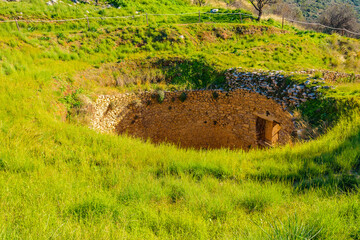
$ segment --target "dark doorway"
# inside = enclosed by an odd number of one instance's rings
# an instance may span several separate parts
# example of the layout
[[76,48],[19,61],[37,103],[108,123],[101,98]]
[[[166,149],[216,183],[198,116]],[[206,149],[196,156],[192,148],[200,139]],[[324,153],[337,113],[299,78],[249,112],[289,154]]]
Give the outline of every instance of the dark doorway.
[[263,145],[263,144],[265,141],[265,134],[266,120],[259,117],[257,117],[256,126],[256,131],[257,141],[259,145]]
[[256,126],[256,131],[257,141],[259,146],[272,146],[278,142],[279,140],[279,132],[281,129],[281,127],[279,123],[272,119],[268,118],[257,117]]

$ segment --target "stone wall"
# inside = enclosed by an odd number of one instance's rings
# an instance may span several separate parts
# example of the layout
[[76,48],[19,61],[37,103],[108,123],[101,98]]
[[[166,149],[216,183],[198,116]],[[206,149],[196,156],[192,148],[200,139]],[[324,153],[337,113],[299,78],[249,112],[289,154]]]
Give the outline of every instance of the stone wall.
[[97,99],[95,115],[92,122],[93,128],[103,132],[115,132],[119,134],[126,133],[133,136],[151,140],[156,143],[163,142],[170,142],[184,147],[205,148],[219,148],[223,147],[248,149],[259,145],[257,130],[257,119],[261,116],[267,116],[281,125],[278,143],[284,144],[290,141],[290,136],[294,128],[290,114],[274,101],[262,95],[245,90],[238,89],[230,92],[220,91],[207,91],[165,92],[165,96],[162,102],[158,95],[151,92],[121,94],[110,96],[101,96]]
[[322,76],[320,80],[323,80],[327,82],[337,82],[341,81],[350,82],[360,82],[360,75],[358,74],[352,74],[340,72],[324,70],[307,70],[303,71],[296,72],[294,73],[301,74],[310,74],[312,75],[317,74],[321,74]]
[[326,82],[309,77],[307,81],[301,84],[292,83],[286,78],[290,77],[281,71],[265,71],[247,72],[242,70],[242,68],[232,68],[227,71],[225,75],[226,76],[227,84],[230,89],[242,89],[261,94],[274,100],[285,108],[290,107],[298,107],[303,103],[311,99],[316,99],[322,94],[317,90],[330,87],[323,84]]

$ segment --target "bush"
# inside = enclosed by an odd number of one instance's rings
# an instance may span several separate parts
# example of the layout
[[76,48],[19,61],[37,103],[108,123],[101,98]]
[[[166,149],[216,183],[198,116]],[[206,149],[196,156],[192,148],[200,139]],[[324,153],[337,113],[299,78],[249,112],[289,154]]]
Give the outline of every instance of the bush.
[[165,98],[165,94],[164,91],[160,90],[158,90],[157,93],[157,99],[159,103],[162,103],[163,102]]
[[182,95],[179,96],[180,101],[183,102],[187,99],[187,94],[188,93],[184,92],[180,94]]
[[[353,7],[351,5],[345,4],[332,4],[323,12],[319,19],[321,20],[319,20],[321,24],[335,28],[343,28],[347,29],[351,31],[356,31],[359,29],[359,25],[357,22],[357,14]],[[325,31],[332,32],[330,31],[334,31],[330,29],[325,29]]]
[[219,93],[215,91],[214,91],[212,95],[215,100],[217,100],[219,96]]
[[127,3],[126,2],[128,1],[124,0],[112,0],[108,1],[109,3],[114,5],[114,6],[118,8],[119,7],[127,7]]

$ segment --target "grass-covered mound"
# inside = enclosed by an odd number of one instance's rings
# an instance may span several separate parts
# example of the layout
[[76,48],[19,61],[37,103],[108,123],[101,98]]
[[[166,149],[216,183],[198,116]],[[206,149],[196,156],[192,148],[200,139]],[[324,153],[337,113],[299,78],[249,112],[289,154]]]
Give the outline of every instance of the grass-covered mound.
[[[82,97],[95,98],[95,94],[123,90],[121,86],[103,86],[91,76],[85,77],[90,69],[102,69],[107,64],[115,68],[114,73],[137,77],[135,64],[149,67],[161,77],[160,83],[152,82],[149,87],[200,88],[211,79],[219,85],[221,72],[231,67],[242,66],[246,68],[280,69],[291,71],[311,68],[340,70],[357,73],[359,41],[339,37],[313,33],[306,33],[289,30],[284,34],[261,32],[249,35],[235,30],[247,25],[233,24],[210,24],[116,28],[108,25],[91,30],[69,30],[54,32],[42,29],[15,31],[1,30],[0,35],[0,216],[0,238],[9,239],[33,238],[37,239],[52,238],[58,239],[79,238],[101,239],[124,238],[136,239],[165,238],[188,239],[260,238],[278,239],[282,236],[295,236],[322,239],[357,239],[360,235],[358,176],[360,156],[360,115],[347,112],[336,118],[336,125],[318,140],[263,151],[255,150],[248,152],[223,150],[207,151],[184,150],[167,144],[157,146],[124,136],[102,135],[65,117],[83,103]],[[339,83],[329,97],[358,99],[359,83]],[[147,84],[146,80],[126,87],[135,91]],[[312,106],[306,114],[312,118],[320,113]],[[326,112],[327,104],[315,106]],[[214,75],[207,75],[212,70]]]

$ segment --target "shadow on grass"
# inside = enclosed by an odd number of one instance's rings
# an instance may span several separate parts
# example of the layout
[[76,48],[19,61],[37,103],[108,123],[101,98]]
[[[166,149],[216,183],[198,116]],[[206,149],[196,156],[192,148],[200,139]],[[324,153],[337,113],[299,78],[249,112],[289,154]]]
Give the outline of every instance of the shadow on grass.
[[310,189],[321,189],[330,194],[338,192],[349,192],[358,190],[360,183],[359,175],[360,173],[360,131],[357,131],[347,138],[343,140],[343,143],[333,150],[322,153],[316,156],[308,156],[304,154],[303,156],[294,156],[302,160],[302,167],[295,169],[284,170],[273,168],[252,174],[248,174],[246,177],[258,181],[278,181],[290,183],[299,191],[304,191]]
[[166,80],[169,83],[177,85],[185,85],[189,89],[215,88],[221,85],[225,82],[224,72],[217,69],[215,65],[207,62],[205,58],[201,56],[196,56],[191,58],[185,59],[180,58],[160,59],[154,62],[152,67],[156,67],[161,68],[164,72]]
[[173,176],[179,176],[182,174],[186,174],[192,176],[194,179],[199,180],[206,176],[211,176],[217,179],[222,180],[226,179],[231,178],[231,173],[226,169],[221,166],[216,166],[197,164],[192,164],[187,166],[183,166],[176,164],[171,164],[167,167],[161,166],[156,169],[154,173],[157,178],[164,177],[168,175]]

